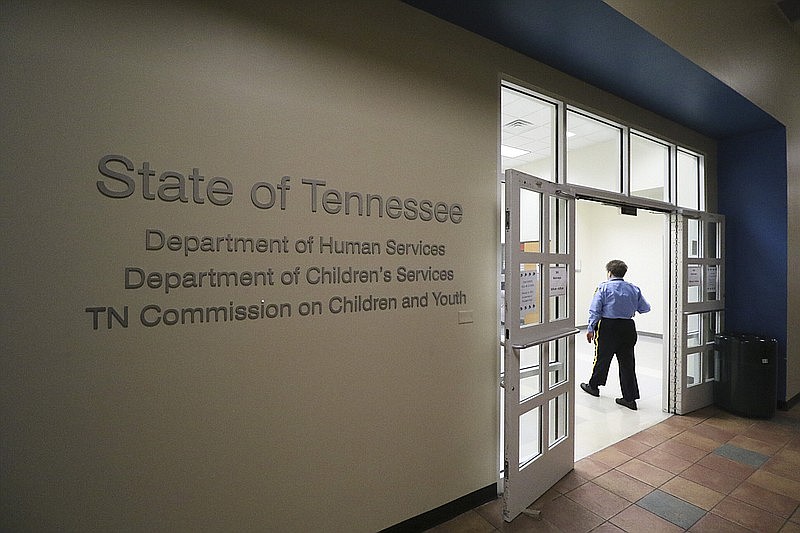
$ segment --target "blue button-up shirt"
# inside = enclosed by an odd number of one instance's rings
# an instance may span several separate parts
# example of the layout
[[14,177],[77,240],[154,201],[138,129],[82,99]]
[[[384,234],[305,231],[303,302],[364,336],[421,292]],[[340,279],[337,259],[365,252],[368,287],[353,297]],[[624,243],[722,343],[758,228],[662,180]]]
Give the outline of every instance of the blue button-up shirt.
[[589,331],[596,331],[598,322],[602,318],[616,319],[620,318],[631,319],[636,312],[643,313],[649,312],[652,308],[642,295],[639,288],[621,278],[613,277],[599,285],[593,297],[589,310],[589,320],[588,327]]

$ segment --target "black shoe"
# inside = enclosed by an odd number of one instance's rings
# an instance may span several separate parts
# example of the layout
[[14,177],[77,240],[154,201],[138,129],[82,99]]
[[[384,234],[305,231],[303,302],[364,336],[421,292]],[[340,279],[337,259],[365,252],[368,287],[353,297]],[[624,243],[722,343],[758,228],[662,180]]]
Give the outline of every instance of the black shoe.
[[625,407],[632,410],[637,410],[637,405],[635,400],[629,400],[631,401],[626,400],[623,398],[616,398],[616,403]]
[[599,397],[599,389],[590,385],[586,383],[581,383],[580,386],[583,391],[595,397]]

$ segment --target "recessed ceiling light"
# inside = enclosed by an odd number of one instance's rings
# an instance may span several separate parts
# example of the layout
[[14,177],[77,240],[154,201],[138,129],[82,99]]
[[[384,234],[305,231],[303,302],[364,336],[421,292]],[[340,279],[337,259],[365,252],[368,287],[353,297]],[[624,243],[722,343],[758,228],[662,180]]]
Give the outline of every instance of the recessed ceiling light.
[[501,154],[503,157],[514,158],[530,153],[529,151],[524,150],[504,145],[501,145]]

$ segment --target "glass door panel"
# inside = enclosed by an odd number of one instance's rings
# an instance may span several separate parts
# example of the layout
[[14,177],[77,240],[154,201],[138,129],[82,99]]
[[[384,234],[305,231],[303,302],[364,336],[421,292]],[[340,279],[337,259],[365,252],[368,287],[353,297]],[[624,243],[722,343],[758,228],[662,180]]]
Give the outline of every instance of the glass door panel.
[[713,403],[713,381],[717,373],[713,355],[714,336],[724,328],[724,216],[698,212],[690,214],[672,214],[670,219],[672,248],[672,293],[676,296],[670,322],[670,336],[675,340],[670,347],[672,351],[669,382],[676,385],[669,390],[668,411],[684,414]]
[[574,455],[572,375],[574,371],[574,307],[572,287],[574,283],[574,198],[567,193],[565,187],[510,169],[505,175],[506,211],[504,302],[505,307],[503,412],[504,418],[504,493],[504,519],[510,521],[573,468]]

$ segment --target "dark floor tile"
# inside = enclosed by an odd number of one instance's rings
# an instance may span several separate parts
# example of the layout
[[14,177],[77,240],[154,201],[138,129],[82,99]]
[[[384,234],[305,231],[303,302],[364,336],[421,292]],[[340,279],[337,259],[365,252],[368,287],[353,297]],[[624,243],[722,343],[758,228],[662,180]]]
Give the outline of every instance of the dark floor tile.
[[631,505],[609,521],[627,533],[652,533],[656,532],[661,533],[682,532],[684,529],[636,505]]
[[696,463],[696,464],[724,474],[740,481],[744,480],[752,474],[757,468],[731,460],[726,457],[712,453],[706,456]]
[[717,504],[724,499],[725,495],[695,482],[678,476],[672,479],[660,487],[661,490],[679,498],[707,511],[711,510]]
[[660,490],[655,490],[637,502],[637,505],[684,529],[688,529],[697,522],[700,518],[706,514],[705,510],[684,501]]
[[769,456],[730,444],[726,444],[714,450],[713,454],[721,456],[726,458],[752,467],[758,469],[771,458]]

